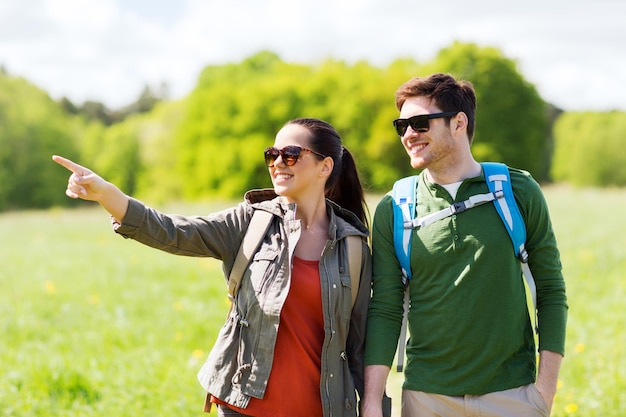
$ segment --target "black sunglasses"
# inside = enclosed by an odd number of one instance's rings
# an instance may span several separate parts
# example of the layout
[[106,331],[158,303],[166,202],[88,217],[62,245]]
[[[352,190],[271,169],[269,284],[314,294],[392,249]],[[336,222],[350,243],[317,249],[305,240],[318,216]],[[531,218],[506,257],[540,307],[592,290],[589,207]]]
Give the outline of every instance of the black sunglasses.
[[429,129],[429,120],[437,118],[448,118],[454,116],[460,112],[458,110],[453,112],[445,112],[439,113],[418,115],[405,119],[397,119],[392,122],[399,136],[402,137],[404,136],[409,126],[416,132],[427,132]]
[[273,167],[278,156],[281,156],[284,164],[288,166],[292,166],[295,165],[299,158],[302,151],[310,152],[322,158],[326,158],[326,156],[310,149],[309,149],[294,145],[290,145],[280,149],[273,147],[269,147],[264,150],[264,154],[265,162],[268,167]]

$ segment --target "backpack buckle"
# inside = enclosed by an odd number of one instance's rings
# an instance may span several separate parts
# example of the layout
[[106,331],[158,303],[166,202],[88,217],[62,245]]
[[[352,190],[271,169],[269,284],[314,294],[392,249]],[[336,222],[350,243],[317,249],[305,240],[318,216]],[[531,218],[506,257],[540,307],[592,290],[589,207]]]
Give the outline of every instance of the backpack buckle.
[[464,200],[460,202],[457,202],[452,204],[450,207],[450,212],[453,214],[461,213],[467,209],[467,207]]
[[519,253],[519,257],[520,261],[524,263],[528,263],[529,256],[527,251],[524,246],[525,245],[521,245]]

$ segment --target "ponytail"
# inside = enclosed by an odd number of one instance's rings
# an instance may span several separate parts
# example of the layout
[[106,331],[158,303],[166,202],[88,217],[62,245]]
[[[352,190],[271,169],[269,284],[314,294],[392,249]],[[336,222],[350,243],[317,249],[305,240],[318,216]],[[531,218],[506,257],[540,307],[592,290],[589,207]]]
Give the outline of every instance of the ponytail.
[[364,192],[356,164],[352,154],[343,146],[340,167],[332,184],[329,179],[326,191],[326,197],[340,206],[351,211],[369,228],[367,216],[367,207],[364,196]]

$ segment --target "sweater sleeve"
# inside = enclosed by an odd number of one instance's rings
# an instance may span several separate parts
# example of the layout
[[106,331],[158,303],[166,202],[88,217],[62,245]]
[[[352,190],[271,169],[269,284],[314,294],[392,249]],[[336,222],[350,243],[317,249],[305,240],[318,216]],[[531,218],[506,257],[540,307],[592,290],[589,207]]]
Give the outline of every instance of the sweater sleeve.
[[397,346],[400,332],[403,310],[403,301],[404,287],[401,280],[401,269],[395,254],[393,239],[393,213],[391,196],[387,195],[379,203],[376,209],[372,227],[372,265],[373,269],[372,282],[372,296],[368,313],[368,317],[365,356],[365,365],[385,365],[391,367]]
[[539,335],[539,350],[546,350],[564,354],[567,315],[568,309],[565,282],[562,273],[562,267],[556,239],[553,229],[547,203],[538,183],[527,172],[516,170],[511,170],[511,177],[515,195],[526,223],[527,239],[526,247],[529,255],[529,265],[537,288],[537,300]]

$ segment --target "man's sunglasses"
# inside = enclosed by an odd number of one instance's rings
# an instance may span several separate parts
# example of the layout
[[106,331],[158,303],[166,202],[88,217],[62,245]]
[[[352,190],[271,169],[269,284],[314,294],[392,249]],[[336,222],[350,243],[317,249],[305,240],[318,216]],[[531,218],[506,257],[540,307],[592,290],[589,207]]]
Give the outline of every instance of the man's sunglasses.
[[302,151],[310,152],[324,159],[326,156],[314,151],[313,150],[294,145],[290,145],[280,149],[273,147],[269,147],[264,150],[264,154],[265,162],[268,167],[273,167],[277,158],[281,155],[284,165],[291,166],[295,165],[299,158]]
[[397,119],[392,122],[399,136],[402,137],[404,136],[409,126],[416,132],[427,132],[429,129],[429,119],[450,117],[454,116],[460,112],[455,111],[453,112],[445,112],[439,113],[418,115],[405,119]]

